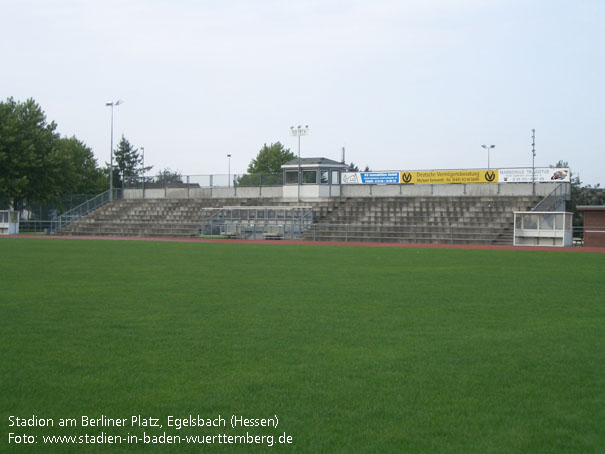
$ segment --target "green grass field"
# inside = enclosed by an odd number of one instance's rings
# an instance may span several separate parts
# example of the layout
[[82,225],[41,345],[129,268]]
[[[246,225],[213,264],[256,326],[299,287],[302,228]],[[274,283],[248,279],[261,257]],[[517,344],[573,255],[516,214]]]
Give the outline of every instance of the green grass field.
[[[0,452],[120,452],[124,451],[183,452],[384,452],[604,452],[605,442],[605,254],[569,252],[346,247],[337,246],[0,239],[0,418],[3,429]],[[44,444],[42,435],[100,435],[115,435],[245,435],[274,436],[274,447],[245,444],[187,444]],[[167,427],[167,416],[186,417],[225,418],[227,427]],[[231,415],[249,418],[278,418],[278,427],[230,427]],[[126,427],[81,427],[83,416],[127,419]],[[55,427],[11,427],[11,417],[27,418],[52,418]],[[158,419],[163,428],[131,426],[132,415]],[[14,444],[8,433],[34,435],[37,445]],[[78,427],[58,427],[60,418],[76,418]],[[277,443],[282,433],[292,436],[292,444]]]

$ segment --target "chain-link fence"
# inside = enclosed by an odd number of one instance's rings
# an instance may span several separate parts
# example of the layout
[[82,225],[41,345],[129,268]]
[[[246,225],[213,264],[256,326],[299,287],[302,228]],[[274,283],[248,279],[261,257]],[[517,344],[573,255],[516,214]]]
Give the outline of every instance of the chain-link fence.
[[[21,222],[26,221],[46,221],[51,220],[65,212],[69,211],[96,196],[98,194],[72,194],[59,197],[43,202],[33,202],[25,201],[19,211],[21,212]],[[0,201],[0,209],[9,209],[9,201],[6,199]]]

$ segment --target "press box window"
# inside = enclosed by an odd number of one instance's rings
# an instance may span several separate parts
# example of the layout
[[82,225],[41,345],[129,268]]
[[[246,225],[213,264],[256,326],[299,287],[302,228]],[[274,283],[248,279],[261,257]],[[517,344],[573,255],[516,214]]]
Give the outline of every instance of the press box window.
[[297,171],[287,171],[286,174],[286,184],[297,184],[298,182],[298,177],[297,179],[298,173]]
[[339,184],[340,183],[339,172],[340,171],[334,170],[331,172],[332,176],[332,184],[335,185]]
[[317,184],[317,172],[313,170],[314,171],[303,171],[303,183],[308,184]]
[[321,171],[320,176],[320,184],[328,184],[329,182],[329,171],[325,170],[326,171]]

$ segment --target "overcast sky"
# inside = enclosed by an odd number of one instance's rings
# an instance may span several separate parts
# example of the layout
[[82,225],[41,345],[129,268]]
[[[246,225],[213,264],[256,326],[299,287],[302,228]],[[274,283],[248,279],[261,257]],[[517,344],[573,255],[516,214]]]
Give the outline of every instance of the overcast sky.
[[531,167],[531,129],[536,128],[536,166],[546,166],[565,159],[585,183],[605,185],[605,0],[352,0],[348,1],[226,0],[1,0],[0,46],[3,64],[0,73],[0,98],[35,99],[64,136],[75,136],[91,147],[101,164],[110,160],[110,110],[104,102],[122,99],[114,114],[116,143],[122,133],[136,147],[145,147],[146,165],[154,165],[153,172],[167,167],[192,175],[227,172],[227,154],[231,154],[231,172],[244,172],[263,144],[279,141],[296,153],[298,141],[288,133],[291,125],[309,124],[309,135],[301,139],[301,156],[340,159],[340,148],[346,147],[346,161],[377,170],[486,168],[487,156],[480,144],[495,144],[490,163],[492,167]]

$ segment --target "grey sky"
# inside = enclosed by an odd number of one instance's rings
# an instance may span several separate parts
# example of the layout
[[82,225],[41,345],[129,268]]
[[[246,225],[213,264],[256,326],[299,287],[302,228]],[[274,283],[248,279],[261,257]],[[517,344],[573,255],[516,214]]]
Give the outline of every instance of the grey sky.
[[605,93],[604,82],[605,4],[602,0],[550,1],[514,0],[304,1],[62,0],[0,0],[3,19],[0,42],[4,64],[0,76],[0,97],[21,100],[34,97],[64,136],[75,135],[93,149],[100,163],[109,161],[110,113],[104,102],[121,98],[126,102],[115,110],[116,141],[123,132],[133,145],[146,147],[146,164],[180,170],[185,174],[227,173],[227,154],[232,154],[231,170],[242,173],[264,143],[280,141],[296,153],[296,140],[288,134],[290,125],[309,124],[310,135],[302,138],[302,157],[321,156],[338,159],[342,145],[347,149],[347,161],[377,169],[482,168],[488,163],[482,143],[497,144],[491,155],[491,167],[531,166],[531,128],[536,128],[536,165],[545,166],[565,159],[586,184],[605,183]]

